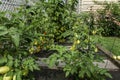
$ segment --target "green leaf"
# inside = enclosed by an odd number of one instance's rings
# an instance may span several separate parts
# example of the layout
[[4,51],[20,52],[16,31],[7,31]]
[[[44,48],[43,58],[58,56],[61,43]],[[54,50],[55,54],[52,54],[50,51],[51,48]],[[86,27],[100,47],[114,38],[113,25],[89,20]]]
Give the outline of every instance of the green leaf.
[[56,55],[53,55],[49,57],[48,63],[50,68],[53,68],[51,67],[55,66],[56,61],[57,63],[57,59]]
[[69,76],[70,72],[68,70],[65,75],[67,78]]
[[3,57],[1,58],[0,59],[0,65],[1,65],[7,62],[7,58]]
[[33,67],[34,66],[29,66],[29,68],[32,72],[34,70]]
[[86,72],[86,73],[89,78],[91,77],[91,75],[89,71]]
[[13,60],[13,57],[12,56],[8,54],[7,57],[9,60]]
[[79,77],[82,78],[84,78],[85,71],[83,70],[82,69],[79,73]]
[[100,74],[102,75],[106,73],[107,71],[105,69],[101,69]]
[[60,35],[62,36],[60,37],[64,37],[64,38],[73,34],[73,31],[68,30]]
[[17,67],[21,64],[18,64],[21,62],[17,59],[15,59],[14,64],[15,67]]
[[13,64],[13,60],[9,61],[8,61],[6,65],[10,67],[12,67],[14,63]]
[[3,78],[4,77],[0,76],[0,80],[3,80]]
[[33,65],[33,67],[35,70],[39,70],[41,69],[37,66],[39,65]]
[[0,36],[2,36],[8,33],[7,28],[4,26],[0,26]]
[[106,76],[110,78],[112,78],[111,74],[107,73],[105,73],[105,77]]
[[22,73],[22,72],[18,70],[17,75],[16,73],[16,77],[17,79],[15,80],[22,80],[22,75],[21,77]]
[[11,35],[12,40],[14,43],[17,48],[19,46],[20,36],[19,34],[13,34],[15,35]]
[[10,29],[9,33],[13,42],[16,47],[20,46],[19,45],[20,37],[20,35],[18,31],[17,28],[12,28],[14,27],[10,28]]

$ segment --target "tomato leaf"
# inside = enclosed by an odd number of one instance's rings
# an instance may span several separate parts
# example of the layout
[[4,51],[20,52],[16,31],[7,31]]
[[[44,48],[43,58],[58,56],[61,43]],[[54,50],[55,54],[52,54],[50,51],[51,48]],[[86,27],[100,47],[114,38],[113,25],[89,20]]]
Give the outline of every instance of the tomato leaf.
[[15,46],[18,47],[19,46],[20,36],[19,32],[18,32],[17,28],[11,27],[13,28],[8,29],[10,30],[9,33],[10,36]]
[[0,36],[2,36],[8,33],[7,28],[4,26],[0,26]]

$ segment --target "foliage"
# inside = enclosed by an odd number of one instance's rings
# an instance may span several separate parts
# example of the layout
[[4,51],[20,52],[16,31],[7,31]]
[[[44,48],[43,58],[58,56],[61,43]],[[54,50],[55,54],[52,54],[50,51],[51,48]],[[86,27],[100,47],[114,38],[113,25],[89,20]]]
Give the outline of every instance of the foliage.
[[[94,56],[95,52],[97,52],[97,48],[95,47],[93,42],[91,38],[89,36],[89,27],[82,22],[83,21],[78,18],[78,16],[75,12],[74,13],[77,2],[77,0],[67,0],[68,2],[66,3],[62,0],[51,0],[45,1],[47,0],[42,0],[34,4],[33,6],[28,5],[18,8],[18,12],[17,13],[9,12],[1,12],[0,17],[0,67],[4,67],[6,66],[10,68],[10,70],[3,74],[0,74],[0,78],[2,79],[6,79],[6,77],[15,80],[35,80],[31,74],[34,70],[39,70],[39,66],[36,62],[37,58],[33,54],[38,53],[43,50],[57,50],[56,54],[51,55],[47,62],[49,62],[51,66],[60,61],[65,61],[66,66],[64,68],[65,73],[66,71],[66,76],[70,76],[72,75],[77,79],[82,78],[86,78],[94,80],[95,79],[101,80],[105,78],[107,76],[111,76],[106,72],[108,71],[99,68],[93,64],[93,61],[95,61]],[[56,44],[55,42],[63,42],[66,40],[71,40],[73,43],[69,51],[67,47],[64,47]],[[6,13],[10,15],[10,17],[5,17]],[[97,74],[96,71],[100,71]],[[98,76],[96,76],[92,74],[96,74]],[[86,65],[90,65],[88,66],[86,68]]]
[[119,23],[120,19],[119,16],[120,16],[119,12],[120,14],[120,3],[115,3],[111,2],[113,3],[106,3],[108,2],[104,3],[105,7],[104,5],[104,9],[100,10],[98,10],[98,16],[99,16],[97,21],[99,29],[100,28],[102,27],[103,28],[102,35],[107,36],[119,36],[120,34],[120,30],[119,32],[120,28],[119,25],[117,25],[114,21],[115,18]]
[[56,66],[60,64],[61,63],[66,64],[63,67],[63,72],[64,70],[66,74],[66,78],[68,76],[72,76],[74,80],[78,80],[81,79],[86,80],[84,79],[93,80],[105,80],[106,77],[111,77],[109,73],[108,73],[106,69],[102,69],[98,67],[98,66],[93,63],[94,61],[98,61],[102,60],[100,58],[96,58],[95,54],[96,55],[97,55],[96,52],[98,51],[94,44],[94,42],[90,37],[88,34],[89,34],[89,30],[88,26],[83,23],[83,22],[79,20],[80,19],[75,17],[76,20],[72,29],[73,32],[76,32],[74,33],[73,34],[73,42],[72,46],[69,49],[69,51],[67,47],[58,45],[53,45],[51,49],[54,50],[58,51],[57,52],[49,57],[46,62],[48,63],[50,67]]
[[65,42],[67,38],[68,38],[70,34],[68,34],[68,33],[72,26],[73,21],[72,20],[71,15],[72,17],[71,13],[74,9],[76,7],[74,7],[77,1],[78,0],[71,1],[73,0],[71,0],[66,3],[62,0],[52,1],[54,0],[49,0],[48,2],[44,3],[45,11],[48,16],[49,16],[50,22],[51,23],[50,26],[51,27],[53,31],[52,34],[53,32],[55,42],[61,42],[59,43]]
[[[66,3],[64,0],[60,0],[54,1],[56,0],[51,0],[45,1],[47,0],[43,0],[39,2],[37,2],[36,6],[32,6],[34,7],[30,6],[26,8],[28,9],[26,14],[31,14],[26,17],[28,17],[29,25],[35,25],[28,28],[34,28],[34,26],[38,27],[40,27],[35,30],[40,31],[43,33],[47,35],[51,35],[52,36],[54,40],[52,41],[57,42],[58,42],[62,43],[66,41],[67,41],[68,38],[70,34],[68,34],[68,33],[72,26],[73,21],[71,17],[69,16],[73,16],[71,14],[72,10],[73,12],[75,8],[75,4],[77,4],[77,0],[71,1],[73,0],[68,0]],[[38,20],[40,20],[39,24],[38,21]]]
[[[60,37],[62,33],[63,33],[67,30],[68,30],[70,22],[72,21],[70,18],[69,10],[71,10],[75,8],[76,7],[72,4],[77,2],[75,1],[77,0],[71,1],[70,0],[67,4],[62,0],[48,0],[46,3],[46,0],[42,0],[38,2],[37,1],[36,5],[32,6],[29,5],[20,7],[21,8],[17,8],[18,12],[17,13],[9,12],[10,11],[5,12],[1,12],[0,19],[0,56],[1,60],[0,63],[0,67],[2,67],[6,66],[10,68],[9,72],[4,73],[6,74],[1,74],[0,77],[4,79],[10,76],[10,79],[21,80],[32,79],[34,78],[28,77],[26,76],[30,74],[29,72],[36,70],[39,70],[38,65],[36,62],[36,57],[33,55],[31,54],[40,52],[41,50],[45,50],[50,49],[51,44],[54,44],[54,41],[58,41],[57,37]],[[6,13],[10,15],[10,17],[6,17]],[[66,37],[66,33],[62,36]],[[65,27],[65,31],[64,29]],[[58,32],[58,36],[57,34]]]
[[33,55],[32,57],[31,55],[28,51],[30,44],[30,43],[34,38],[35,36],[36,38],[36,34],[35,32],[33,33],[32,34],[31,29],[27,30],[27,26],[25,25],[26,23],[24,19],[24,18],[20,17],[22,16],[24,17],[22,13],[21,12],[17,13],[11,13],[11,17],[10,19],[6,17],[5,18],[5,14],[4,12],[1,16],[0,14],[0,19],[2,22],[0,24],[0,59],[1,57],[0,63],[0,67],[5,66],[6,66],[10,67],[10,71],[2,75],[0,75],[4,79],[5,74],[7,76],[11,76],[13,79],[13,76],[16,76],[16,79],[14,80],[23,80],[25,75],[23,75],[24,73],[24,71],[32,71],[36,69],[37,70],[39,69],[38,66],[35,61],[37,60],[35,59]]
[[85,12],[81,12],[79,15],[80,19],[88,26],[89,26],[89,34],[92,35],[97,35],[95,34],[99,35],[100,35],[100,34],[102,30],[102,28],[98,28],[96,24],[97,24],[96,19],[97,21],[97,12],[93,11],[92,8],[92,6],[90,10],[91,11]]

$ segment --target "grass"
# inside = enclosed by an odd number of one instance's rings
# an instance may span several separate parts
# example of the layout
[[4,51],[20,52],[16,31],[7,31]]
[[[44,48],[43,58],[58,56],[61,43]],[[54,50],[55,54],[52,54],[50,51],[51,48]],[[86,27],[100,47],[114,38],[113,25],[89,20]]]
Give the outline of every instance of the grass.
[[94,35],[96,36],[92,36],[90,37],[94,39],[96,43],[103,45],[102,46],[110,51],[115,55],[120,55],[120,38],[114,37],[104,37],[98,36]]

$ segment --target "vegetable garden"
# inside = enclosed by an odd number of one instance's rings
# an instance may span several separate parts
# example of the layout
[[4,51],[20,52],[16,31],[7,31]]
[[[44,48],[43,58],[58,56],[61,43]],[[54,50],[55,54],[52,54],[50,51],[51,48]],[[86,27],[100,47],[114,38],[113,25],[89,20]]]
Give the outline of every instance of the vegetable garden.
[[[9,11],[0,12],[0,80],[36,80],[34,76],[34,71],[41,71],[42,68],[40,66],[37,61],[39,61],[39,58],[43,58],[42,62],[46,63],[49,67],[49,68],[53,68],[54,66],[58,66],[60,62],[64,63],[65,64],[62,68],[62,70],[65,74],[66,77],[73,77],[70,79],[75,80],[106,80],[106,78],[111,78],[113,77],[109,74],[107,69],[100,68],[99,66],[94,64],[93,62],[102,62],[103,58],[98,54],[99,51],[96,45],[100,41],[103,46],[108,49],[113,49],[107,45],[107,41],[111,40],[105,36],[115,37],[119,38],[119,27],[113,21],[112,23],[111,14],[112,16],[113,14],[119,23],[119,8],[120,8],[118,3],[115,3],[107,4],[106,8],[98,12],[99,16],[98,19],[94,20],[93,13],[89,12],[82,13],[78,14],[76,12],[76,6],[79,2],[76,0],[67,0],[66,2],[63,0],[41,0],[31,5],[26,5],[16,8],[17,12],[13,12]],[[114,55],[116,55],[116,58],[119,62],[119,56],[120,56],[118,47],[113,50]],[[105,14],[106,16],[107,8],[110,12],[110,16],[107,17],[108,18],[107,20]],[[99,37],[101,37],[104,36],[106,37],[101,39]],[[65,44],[69,44],[71,46],[66,46]],[[111,4],[113,6],[108,9]],[[5,15],[9,13],[9,17]],[[118,43],[116,46],[120,47]],[[102,39],[106,39],[106,42],[103,40]],[[113,46],[112,42],[111,41],[111,46]]]

